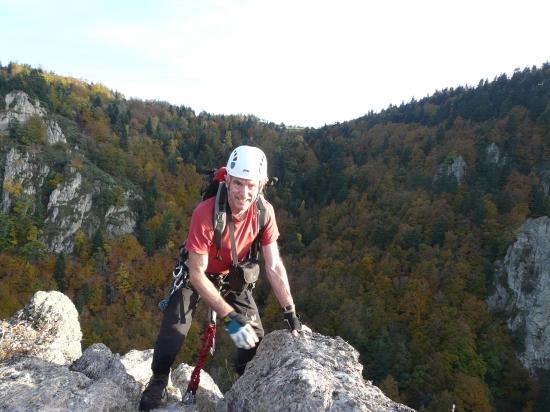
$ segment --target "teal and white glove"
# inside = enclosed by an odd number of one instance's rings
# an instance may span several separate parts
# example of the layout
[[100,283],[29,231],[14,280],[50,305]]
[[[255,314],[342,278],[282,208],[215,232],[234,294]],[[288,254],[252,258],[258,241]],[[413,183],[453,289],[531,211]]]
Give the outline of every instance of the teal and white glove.
[[259,341],[259,339],[253,328],[244,316],[234,311],[232,311],[224,318],[225,328],[233,341],[238,348],[249,349],[254,348]]

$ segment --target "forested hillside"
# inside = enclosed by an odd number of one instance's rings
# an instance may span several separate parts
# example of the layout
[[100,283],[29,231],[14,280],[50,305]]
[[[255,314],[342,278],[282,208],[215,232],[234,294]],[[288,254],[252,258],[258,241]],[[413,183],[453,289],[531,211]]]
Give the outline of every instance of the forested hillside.
[[[67,141],[48,145],[44,121],[34,117],[23,123],[13,122],[0,135],[0,174],[10,150],[35,153],[50,166],[36,195],[4,179],[3,194],[14,200],[0,214],[0,318],[7,318],[37,290],[57,289],[69,295],[79,310],[86,344],[102,341],[115,351],[152,348],[161,317],[156,305],[169,287],[171,269],[179,244],[184,240],[193,206],[199,201],[203,180],[196,169],[223,166],[231,148],[240,144],[258,145],[268,154],[270,173],[280,180],[267,194],[275,207],[282,237],[280,243],[298,308],[305,322],[321,333],[341,336],[360,351],[366,378],[374,381],[393,399],[420,410],[443,411],[455,403],[459,411],[542,411],[550,405],[549,371],[532,378],[513,354],[522,337],[510,334],[502,318],[488,311],[485,302],[492,290],[495,262],[502,259],[519,226],[529,217],[550,216],[550,64],[479,82],[478,86],[444,90],[419,101],[411,101],[352,121],[316,129],[299,129],[263,122],[251,115],[216,116],[163,102],[131,100],[102,86],[14,64],[0,68],[0,111],[7,111],[4,97],[18,89],[39,103],[62,128]],[[103,223],[74,233],[72,250],[54,254],[44,241],[45,219],[51,194],[75,170],[111,185],[93,196],[93,207],[107,211],[131,203],[121,194],[133,192],[137,216],[133,232],[114,236]],[[256,290],[266,329],[281,328],[280,311],[265,282],[260,282]],[[182,356],[191,363],[198,346],[198,321]],[[227,342],[211,364],[223,375],[231,344]]]

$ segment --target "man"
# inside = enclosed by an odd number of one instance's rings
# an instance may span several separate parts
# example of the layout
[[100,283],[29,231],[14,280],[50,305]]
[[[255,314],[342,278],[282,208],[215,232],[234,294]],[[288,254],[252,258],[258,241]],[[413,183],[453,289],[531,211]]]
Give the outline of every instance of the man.
[[[187,335],[199,297],[224,320],[226,330],[237,347],[236,370],[241,375],[246,365],[256,352],[256,348],[264,333],[258,311],[251,292],[251,287],[246,287],[243,292],[228,291],[222,295],[213,281],[222,277],[226,281],[235,276],[235,257],[241,265],[248,257],[257,236],[263,255],[267,277],[292,332],[296,337],[303,328],[296,314],[285,268],[279,254],[277,239],[279,235],[273,208],[265,199],[259,197],[267,180],[267,158],[261,149],[249,146],[240,146],[233,151],[227,162],[225,182],[227,190],[227,225],[223,233],[219,251],[216,244],[213,218],[217,199],[213,197],[202,201],[194,210],[185,247],[188,252],[187,266],[192,287],[184,287],[170,297],[155,346],[152,364],[153,375],[141,398],[140,410],[149,410],[158,407],[167,384],[171,366]],[[259,199],[263,202],[265,210],[264,227],[260,226]]]

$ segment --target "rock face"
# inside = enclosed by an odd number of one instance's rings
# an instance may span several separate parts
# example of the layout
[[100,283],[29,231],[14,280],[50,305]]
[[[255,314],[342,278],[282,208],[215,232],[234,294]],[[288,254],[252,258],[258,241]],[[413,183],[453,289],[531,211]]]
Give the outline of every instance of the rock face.
[[60,292],[37,292],[26,307],[19,311],[7,322],[3,322],[0,330],[2,338],[0,345],[0,354],[5,353],[13,356],[17,354],[29,355],[59,365],[68,365],[81,356],[81,343],[82,335],[76,309],[70,299]]
[[[182,394],[186,393],[188,383],[194,367],[182,363],[177,368],[172,371],[167,389],[168,395],[161,407],[156,410],[165,412],[174,411],[215,411],[217,405],[222,398],[223,400],[223,395],[216,384],[208,373],[202,371],[200,377],[200,383],[196,395],[196,405],[182,405]],[[151,363],[153,354],[153,350],[148,350],[142,351],[132,350],[122,357],[121,361],[130,375],[135,379],[143,390],[147,384],[151,376]]]
[[16,357],[0,364],[0,410],[19,411],[44,410],[69,411],[137,411],[139,386],[125,371],[117,355],[113,355],[108,348],[100,344],[92,346],[86,350],[81,358],[70,368],[58,366],[34,357]]
[[[9,321],[0,321],[0,411],[136,411],[140,396],[151,375],[152,350],[127,352],[122,358],[100,343],[90,345],[80,357],[80,330],[75,309],[69,299],[59,292],[37,292],[29,304]],[[315,333],[296,338],[287,331],[275,331],[265,337],[244,374],[224,397],[210,376],[202,370],[196,405],[183,405],[181,401],[186,389],[193,367],[182,363],[172,371],[167,395],[158,412],[192,411],[413,411],[388,399],[378,388],[363,380],[357,351],[340,338],[331,338]],[[76,339],[79,350],[74,350]]]
[[[49,165],[47,155],[40,145],[32,146],[10,147],[6,145],[0,152],[3,157],[0,161],[0,176],[2,183],[0,210],[5,213],[9,213],[19,198],[29,214],[34,214],[38,209],[44,217],[43,229],[38,238],[43,242],[50,253],[72,252],[74,248],[74,234],[81,229],[89,239],[97,229],[102,229],[111,237],[134,232],[137,219],[137,208],[135,204],[140,198],[136,191],[131,189],[121,189],[115,178],[92,168],[82,166],[82,170],[77,170],[68,164],[59,171],[59,165]],[[39,117],[46,127],[49,144],[66,143],[66,139],[58,123],[48,118],[46,110],[37,101],[33,102],[26,93],[19,91],[12,91],[5,96],[5,110],[0,111],[0,132],[6,132],[12,122],[24,123],[31,118]],[[110,204],[96,205],[94,198],[116,190],[118,194],[117,205]],[[60,158],[73,156],[72,149],[65,145],[50,149],[55,150]],[[47,186],[56,179],[62,180],[55,187]]]
[[[71,251],[74,247],[73,238],[74,234],[82,227],[85,219],[89,214],[92,208],[92,194],[88,191],[82,188],[82,175],[72,168],[72,178],[64,181],[51,193],[47,208],[47,217],[45,221],[44,239],[49,251],[55,253]],[[97,228],[100,222],[94,222]]]
[[47,114],[38,101],[33,103],[25,92],[19,91],[12,91],[5,96],[5,111],[0,112],[0,131],[7,131],[11,122],[16,121],[21,124],[25,123],[28,119],[35,116],[43,119],[47,128],[48,144],[62,143],[66,143],[66,139],[58,123],[52,120],[47,120]]
[[540,172],[540,184],[542,191],[543,192],[545,196],[550,196],[550,169],[545,169]]
[[488,163],[500,166],[504,165],[507,161],[507,160],[506,156],[503,156],[499,147],[493,142],[491,144],[487,146],[486,151],[486,160]]
[[40,162],[38,154],[35,150],[30,150],[22,153],[15,148],[11,148],[6,156],[2,189],[2,212],[7,213],[14,202],[14,198],[22,195],[26,197],[27,203],[34,211],[34,207],[38,201],[37,196],[50,170],[48,166]]
[[439,168],[434,180],[436,180],[444,176],[447,177],[454,177],[459,185],[461,183],[465,175],[467,166],[465,161],[463,157],[460,155],[451,159],[447,159]]
[[515,241],[508,249],[504,260],[496,265],[497,269],[495,275],[495,292],[489,297],[487,302],[490,309],[494,311],[503,311],[508,318],[507,323],[509,328],[522,344],[518,356],[523,365],[533,374],[537,368],[550,369],[550,217],[541,217],[536,219],[529,219],[521,227]]
[[[141,393],[151,375],[152,350],[142,351],[131,351],[122,358],[100,343],[90,346],[82,353],[80,347],[81,334],[76,308],[65,295],[55,292],[37,292],[27,306],[16,314],[8,321],[0,321],[0,411],[33,411],[37,410],[58,411],[137,411]],[[187,380],[193,368],[182,363],[172,373],[173,384],[168,386],[168,397],[159,411],[214,411],[217,403],[223,396],[211,377],[203,371],[195,405],[183,406],[181,394],[187,387]]]
[[48,251],[55,253],[66,252],[72,252],[74,245],[74,236],[77,231],[81,230],[89,237],[93,236],[94,232],[104,224],[107,235],[111,237],[134,232],[137,219],[137,213],[129,207],[128,203],[138,199],[136,195],[128,191],[123,194],[125,204],[119,207],[110,206],[106,212],[102,213],[101,208],[94,207],[94,196],[108,189],[100,182],[92,182],[85,180],[81,173],[72,167],[66,173],[66,179],[50,194],[43,233],[41,237],[46,245]]
[[103,227],[108,236],[112,237],[134,232],[138,215],[135,207],[129,207],[139,201],[139,196],[130,190],[123,192],[121,196],[122,200],[120,206],[110,205],[106,210],[94,205],[94,196],[113,189],[116,184],[114,180],[107,184],[101,181],[89,177],[72,167],[66,167],[62,175],[63,179],[48,197],[43,188],[51,171],[37,148],[28,148],[24,151],[13,146],[7,153],[4,162],[2,187],[1,210],[5,213],[9,213],[18,198],[23,200],[30,214],[34,213],[37,206],[42,203],[44,194],[48,200],[43,228],[40,238],[45,244],[48,251],[52,253],[71,253],[74,247],[74,234],[81,229],[88,237],[92,236],[98,228]]
[[219,410],[238,411],[412,411],[412,409],[394,402],[385,396],[379,389],[362,378],[362,365],[358,362],[359,353],[341,338],[331,338],[315,333],[296,338],[286,331],[275,331],[266,336],[263,340],[254,359],[248,365],[245,373],[225,395],[225,401],[219,405]]

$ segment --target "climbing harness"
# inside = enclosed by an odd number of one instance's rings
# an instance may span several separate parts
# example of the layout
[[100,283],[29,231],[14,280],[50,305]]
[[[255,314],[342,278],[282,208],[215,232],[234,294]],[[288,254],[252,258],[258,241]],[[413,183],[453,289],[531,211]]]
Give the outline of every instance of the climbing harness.
[[188,253],[183,244],[180,248],[180,255],[176,263],[172,272],[173,282],[171,288],[166,297],[159,302],[158,306],[161,311],[165,311],[168,306],[169,301],[172,295],[176,292],[183,287],[189,286],[190,283],[188,270],[187,265],[187,261]]

